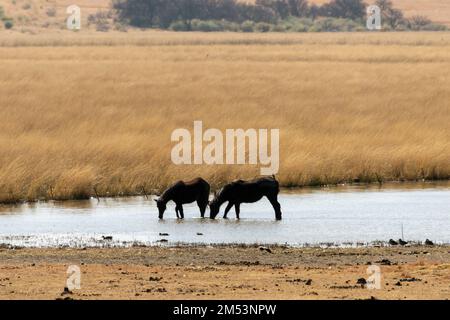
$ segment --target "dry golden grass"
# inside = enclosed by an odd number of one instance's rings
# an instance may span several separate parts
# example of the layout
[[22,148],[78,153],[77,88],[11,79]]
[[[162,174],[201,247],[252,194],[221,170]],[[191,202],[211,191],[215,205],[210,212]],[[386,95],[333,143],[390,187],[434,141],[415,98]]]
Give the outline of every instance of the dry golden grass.
[[[170,160],[170,132],[181,127],[191,129],[194,120],[203,120],[205,128],[280,128],[280,180],[284,186],[333,183],[359,178],[364,181],[409,179],[448,179],[450,175],[450,33],[425,34],[250,35],[216,34],[212,35],[192,34],[181,37],[178,33],[130,33],[128,38],[101,36],[35,37],[14,38],[12,34],[1,39],[0,107],[2,118],[0,129],[0,202],[22,199],[55,198],[64,199],[89,195],[124,195],[160,189],[175,180],[202,176],[216,186],[239,176],[245,178],[258,175],[258,168],[247,166],[173,166]],[[82,45],[97,42],[105,45]]]
[[450,46],[450,32],[390,32],[386,34],[382,32],[370,33],[362,32],[350,33],[248,33],[214,32],[209,33],[193,32],[145,31],[134,30],[127,32],[112,31],[107,33],[95,32],[87,30],[80,32],[73,32],[66,30],[46,30],[33,35],[19,33],[15,31],[3,31],[0,40],[0,47],[13,47],[54,46],[58,47],[65,46],[176,46],[185,45],[189,46],[204,45],[334,45],[407,46]]

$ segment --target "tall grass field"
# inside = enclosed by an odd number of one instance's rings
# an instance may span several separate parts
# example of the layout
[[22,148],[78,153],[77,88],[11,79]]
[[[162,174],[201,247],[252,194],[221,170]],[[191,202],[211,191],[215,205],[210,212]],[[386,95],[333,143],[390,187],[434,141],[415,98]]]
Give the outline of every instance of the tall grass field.
[[113,196],[157,192],[176,180],[203,176],[215,188],[232,179],[253,177],[259,174],[258,166],[215,165],[175,166],[171,161],[171,132],[178,128],[192,129],[193,120],[202,120],[205,128],[280,128],[280,170],[278,176],[282,186],[297,186],[396,180],[450,179],[450,33],[266,34],[181,34],[166,32],[132,32],[125,35],[110,34],[50,35],[5,35],[0,41],[0,203],[22,200],[83,198],[90,196]]

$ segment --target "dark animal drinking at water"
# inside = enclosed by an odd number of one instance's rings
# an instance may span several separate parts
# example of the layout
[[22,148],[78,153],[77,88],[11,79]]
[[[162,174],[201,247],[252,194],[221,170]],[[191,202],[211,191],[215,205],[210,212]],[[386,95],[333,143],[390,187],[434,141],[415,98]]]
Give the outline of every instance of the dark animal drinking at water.
[[224,186],[221,190],[210,203],[210,218],[214,219],[219,212],[222,204],[228,201],[228,204],[225,210],[224,218],[227,218],[227,214],[234,205],[237,219],[239,219],[240,209],[240,203],[253,203],[258,201],[264,196],[268,198],[275,211],[275,216],[277,220],[281,220],[282,216],[280,205],[278,201],[279,185],[278,181],[273,177],[265,177],[249,181],[239,180]]
[[200,209],[202,219],[203,218],[207,207],[210,189],[210,184],[201,178],[197,178],[189,182],[179,181],[167,189],[156,201],[159,213],[159,218],[162,219],[168,202],[170,201],[174,201],[176,205],[175,209],[177,217],[182,219],[184,218],[183,205],[196,201]]

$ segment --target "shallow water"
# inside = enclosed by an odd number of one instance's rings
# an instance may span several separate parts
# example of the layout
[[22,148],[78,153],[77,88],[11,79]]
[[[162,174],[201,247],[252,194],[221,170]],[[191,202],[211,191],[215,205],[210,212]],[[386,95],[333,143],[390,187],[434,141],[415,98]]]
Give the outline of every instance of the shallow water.
[[[170,246],[179,242],[194,244],[227,243],[242,243],[287,244],[294,245],[328,243],[342,244],[349,243],[368,243],[380,240],[399,239],[403,233],[406,240],[423,241],[427,238],[437,242],[450,243],[450,183],[430,184],[387,185],[382,188],[374,187],[343,187],[320,189],[284,190],[279,197],[283,213],[283,221],[275,221],[272,207],[266,199],[254,204],[242,204],[241,209],[241,221],[235,220],[234,209],[229,213],[229,220],[219,219],[213,220],[200,218],[198,208],[194,205],[185,205],[185,221],[176,220],[174,205],[169,204],[163,221],[157,219],[157,209],[153,200],[140,197],[67,202],[47,202],[0,207],[0,244],[35,247],[60,246],[128,246],[134,244],[152,245],[165,238]],[[113,236],[113,241],[104,241],[101,236]],[[170,236],[159,236],[166,232]]]

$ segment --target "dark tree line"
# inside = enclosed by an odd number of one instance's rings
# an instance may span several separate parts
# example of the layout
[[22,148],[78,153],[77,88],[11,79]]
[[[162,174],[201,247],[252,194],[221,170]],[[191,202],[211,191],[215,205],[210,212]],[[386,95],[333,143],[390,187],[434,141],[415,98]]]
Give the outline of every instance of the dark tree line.
[[113,5],[118,14],[120,20],[136,27],[157,27],[166,28],[175,21],[183,21],[189,29],[193,19],[206,20],[224,20],[241,23],[247,21],[274,23],[280,19],[284,19],[290,16],[299,17],[310,17],[314,19],[318,16],[323,16],[356,19],[365,17],[365,5],[362,0],[333,0],[329,3],[322,6],[310,5],[307,0],[256,0],[255,4],[242,3],[235,0],[116,0]]
[[[184,30],[192,30],[193,22],[204,21],[226,21],[231,23],[244,24],[254,23],[274,25],[291,17],[306,18],[310,21],[315,21],[317,17],[341,18],[362,25],[365,17],[367,4],[362,0],[333,0],[320,6],[308,3],[308,0],[256,0],[254,4],[250,4],[236,0],[113,0],[113,6],[120,22],[142,28],[156,27],[167,28],[175,23],[181,23]],[[393,8],[392,0],[376,0],[375,4],[379,6],[381,10],[383,24],[392,30],[408,29],[413,30],[425,30],[432,25],[430,20],[420,16],[409,19],[404,18],[403,14],[400,10]]]
[[332,2],[324,4],[320,8],[320,14],[328,17],[345,18],[353,20],[357,20],[365,17],[366,13],[366,4],[361,0],[333,0]]
[[164,28],[168,27],[172,22],[179,21],[184,21],[188,27],[193,19],[206,20],[224,20],[241,22],[247,20],[271,22],[275,19],[275,14],[271,8],[238,3],[234,0],[119,0],[114,3],[114,7],[118,13],[120,20],[125,21],[134,26],[141,27],[151,27],[156,26]]

